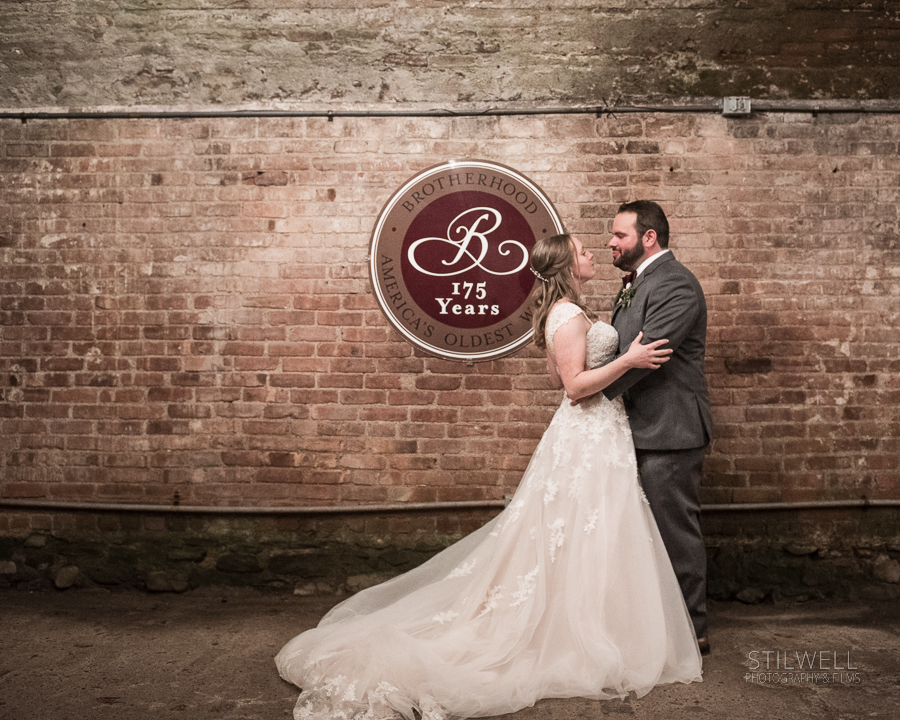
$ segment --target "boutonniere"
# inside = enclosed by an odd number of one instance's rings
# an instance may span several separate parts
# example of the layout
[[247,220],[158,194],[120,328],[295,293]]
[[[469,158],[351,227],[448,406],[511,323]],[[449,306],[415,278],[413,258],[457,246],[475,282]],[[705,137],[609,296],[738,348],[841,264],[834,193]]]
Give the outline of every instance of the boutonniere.
[[622,288],[617,295],[615,301],[615,307],[616,309],[620,308],[627,309],[631,303],[635,293],[635,288],[634,283],[630,283]]

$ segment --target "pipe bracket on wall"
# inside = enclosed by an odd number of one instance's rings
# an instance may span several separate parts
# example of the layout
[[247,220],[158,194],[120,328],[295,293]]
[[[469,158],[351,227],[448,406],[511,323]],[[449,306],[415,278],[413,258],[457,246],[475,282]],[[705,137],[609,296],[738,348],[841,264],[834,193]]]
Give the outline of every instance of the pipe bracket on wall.
[[751,115],[751,100],[749,97],[737,96],[728,96],[723,99],[722,115],[726,117],[742,117]]

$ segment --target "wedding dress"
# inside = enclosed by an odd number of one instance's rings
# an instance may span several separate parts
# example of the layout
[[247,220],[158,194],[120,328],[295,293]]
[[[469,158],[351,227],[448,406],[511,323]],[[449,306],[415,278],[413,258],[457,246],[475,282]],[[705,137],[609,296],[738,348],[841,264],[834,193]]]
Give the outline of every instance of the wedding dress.
[[[292,639],[275,658],[281,676],[302,689],[294,711],[294,718],[370,720],[401,717],[429,720],[500,715],[526,707],[543,698],[584,697],[601,699],[646,693],[657,684],[701,680],[701,661],[689,616],[663,544],[638,481],[633,443],[621,399],[609,401],[601,393],[573,407],[565,398],[539,444],[510,504],[492,521],[412,571],[357,594],[334,607],[315,628]],[[616,353],[617,335],[612,326],[598,321],[588,331],[588,365],[595,367],[609,361]],[[551,313],[547,323],[549,346],[557,329],[582,312],[572,303],[561,303]]]

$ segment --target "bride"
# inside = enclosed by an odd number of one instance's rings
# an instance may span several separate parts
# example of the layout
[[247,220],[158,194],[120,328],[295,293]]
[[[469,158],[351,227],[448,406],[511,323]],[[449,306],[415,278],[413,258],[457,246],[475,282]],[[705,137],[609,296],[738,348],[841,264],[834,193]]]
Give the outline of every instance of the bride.
[[585,697],[601,699],[645,694],[657,684],[701,680],[701,660],[693,628],[666,551],[639,483],[631,435],[621,399],[610,401],[597,392],[632,367],[656,368],[669,358],[663,340],[640,346],[640,334],[624,355],[616,359],[617,333],[608,323],[590,323],[579,286],[594,275],[592,256],[577,238],[561,235],[537,242],[531,254],[532,270],[540,281],[533,296],[536,344],[546,351],[550,375],[567,393],[538,446],[509,506],[489,523],[410,572],[359,593],[334,607],[315,628],[292,639],[276,656],[280,676],[303,689],[294,710],[294,718],[366,720],[380,718],[438,720],[506,714],[531,705],[541,698]]

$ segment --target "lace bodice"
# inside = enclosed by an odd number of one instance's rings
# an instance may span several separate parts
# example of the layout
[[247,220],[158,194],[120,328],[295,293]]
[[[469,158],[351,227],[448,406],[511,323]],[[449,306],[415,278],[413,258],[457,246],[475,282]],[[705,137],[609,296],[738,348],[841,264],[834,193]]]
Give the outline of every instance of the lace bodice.
[[[587,352],[586,365],[590,368],[594,368],[604,365],[615,357],[618,347],[618,332],[610,325],[600,320],[592,324],[587,334]],[[545,330],[547,345],[551,352],[555,354],[554,334],[566,323],[579,315],[584,315],[583,311],[575,304],[568,302],[558,304],[552,309],[548,317]]]

